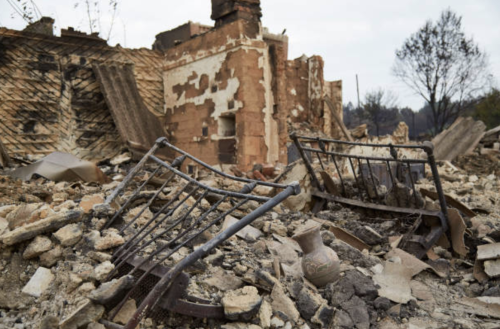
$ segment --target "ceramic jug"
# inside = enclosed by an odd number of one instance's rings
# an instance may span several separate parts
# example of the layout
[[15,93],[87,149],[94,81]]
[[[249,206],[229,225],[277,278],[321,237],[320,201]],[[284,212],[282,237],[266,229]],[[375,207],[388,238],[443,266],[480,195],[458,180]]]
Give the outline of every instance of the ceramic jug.
[[340,270],[340,262],[336,253],[331,248],[324,246],[320,233],[320,226],[315,226],[313,227],[307,228],[299,232],[292,237],[300,246],[304,254],[302,260],[302,267],[305,277],[317,287],[321,287],[331,282],[335,281],[339,278]]

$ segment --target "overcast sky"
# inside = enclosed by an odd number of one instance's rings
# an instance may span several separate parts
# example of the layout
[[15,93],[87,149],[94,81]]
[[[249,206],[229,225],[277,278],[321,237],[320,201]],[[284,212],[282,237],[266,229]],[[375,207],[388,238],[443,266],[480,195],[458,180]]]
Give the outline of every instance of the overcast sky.
[[[263,12],[262,23],[275,33],[281,33],[286,27],[286,33],[289,37],[289,58],[293,59],[305,54],[309,56],[316,54],[322,56],[325,62],[325,80],[343,80],[343,90],[344,103],[350,101],[357,104],[355,74],[359,76],[361,99],[367,91],[381,88],[392,91],[398,98],[398,105],[419,109],[424,102],[391,76],[391,67],[394,61],[396,48],[400,47],[406,39],[429,19],[436,20],[443,9],[450,8],[463,17],[463,26],[467,36],[473,36],[480,47],[489,55],[491,70],[498,84],[500,79],[500,0],[324,0],[261,0]],[[109,43],[135,48],[151,46],[157,33],[171,29],[190,20],[211,26],[211,0],[119,0],[119,9]],[[61,27],[73,26],[83,31],[89,32],[88,18],[83,0],[35,0],[42,14],[56,19],[57,34]],[[0,25],[15,29],[21,29],[27,24],[15,14],[8,1],[17,2],[17,0],[0,0]],[[102,36],[107,37],[110,19],[109,0],[101,0],[100,11]],[[76,2],[81,4],[75,8]]]

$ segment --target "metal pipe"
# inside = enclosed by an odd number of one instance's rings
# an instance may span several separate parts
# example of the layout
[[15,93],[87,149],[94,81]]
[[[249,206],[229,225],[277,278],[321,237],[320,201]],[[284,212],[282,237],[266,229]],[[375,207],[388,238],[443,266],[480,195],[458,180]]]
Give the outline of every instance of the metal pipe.
[[371,179],[375,192],[376,195],[379,202],[382,202],[381,198],[380,198],[374,176],[371,165],[369,160],[367,158],[367,163],[369,170],[369,174],[370,172]]
[[303,150],[305,149],[300,144],[294,132],[290,136],[299,152],[309,173],[311,178],[311,182],[312,186],[323,191],[323,188],[315,174],[314,169],[313,169],[309,160]]
[[138,173],[149,159],[149,156],[155,153],[159,147],[159,143],[155,143],[152,148],[148,151],[135,167],[130,171],[123,181],[119,183],[115,190],[106,198],[105,203],[106,204],[110,204],[116,197],[119,193],[121,193],[130,180]]
[[[251,195],[245,195],[240,193],[228,191],[223,190],[211,187],[201,183],[191,177],[172,167],[167,163],[153,155],[150,155],[150,159],[159,164],[169,169],[177,175],[189,182],[193,183],[208,191],[219,194],[224,195],[228,195],[233,197],[242,198],[247,197],[251,200],[263,202],[270,200],[270,198]],[[250,183],[254,183],[251,180]]]
[[[322,138],[322,141],[326,142],[330,142],[340,144],[356,146],[380,147],[389,147],[393,144],[380,144],[366,143],[354,142],[346,141],[331,139]],[[418,148],[422,149],[425,148],[421,145],[406,145],[401,144],[397,145],[392,145],[396,148],[405,148],[418,149]],[[304,140],[317,141],[317,137],[311,137],[299,135],[296,136],[296,137]]]
[[[392,158],[376,157],[363,156],[351,154],[342,153],[329,151],[322,152],[321,150],[308,147],[302,147],[303,150],[309,151],[315,153],[325,153],[330,155],[334,155],[344,157],[351,157],[357,159],[365,160],[368,159],[378,161],[388,161],[397,162],[400,160]],[[419,163],[423,164],[427,163],[427,161],[422,159],[408,159],[406,160],[412,163]]]
[[[252,183],[255,181],[248,179],[229,175],[223,172],[216,169],[202,161],[189,154],[182,150],[169,143],[166,138],[161,138],[157,140],[157,143],[160,143],[181,154],[184,155],[188,158],[206,168],[213,172],[214,172],[226,178],[229,178],[233,180],[248,183]],[[286,188],[287,185],[275,183],[259,181],[256,184],[260,185],[279,188]]]

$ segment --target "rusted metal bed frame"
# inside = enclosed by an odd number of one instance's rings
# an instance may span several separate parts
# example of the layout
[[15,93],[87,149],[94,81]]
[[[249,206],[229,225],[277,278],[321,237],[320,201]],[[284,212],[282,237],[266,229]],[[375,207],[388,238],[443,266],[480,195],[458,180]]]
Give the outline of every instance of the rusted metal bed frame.
[[[159,138],[155,144],[105,201],[109,205],[145,166],[149,160],[156,168],[148,179],[141,184],[103,228],[117,227],[122,234],[136,224],[141,215],[157,201],[161,191],[175,181],[179,189],[171,199],[158,209],[147,223],[138,228],[127,241],[114,252],[113,261],[115,268],[106,280],[127,275],[134,277],[134,287],[129,290],[109,315],[108,320],[101,321],[109,328],[122,328],[112,320],[130,297],[140,302],[136,312],[123,328],[130,329],[135,328],[145,316],[173,312],[204,318],[223,318],[224,314],[222,305],[211,305],[210,301],[186,295],[186,288],[189,282],[189,276],[184,271],[229,238],[290,196],[300,193],[298,182],[288,185],[257,181],[228,175],[210,166],[169,143],[166,138]],[[257,208],[189,254],[172,267],[166,266],[163,262],[205,232],[250,201],[260,203]],[[235,182],[245,183],[244,187],[237,192],[214,188],[203,184],[182,172],[180,169],[186,158],[217,175]],[[153,178],[158,176],[163,170],[171,174],[149,199],[140,211],[126,224],[120,222],[125,212]],[[253,190],[259,185],[274,188],[277,194],[271,198],[252,194]],[[178,156],[172,162],[164,161],[155,156],[155,152],[165,147]],[[202,199],[209,198],[216,200],[213,204],[202,206]],[[232,208],[222,210],[217,208],[227,201]],[[197,201],[189,205],[186,201],[193,198]],[[155,245],[155,250],[149,253],[144,252]],[[202,215],[196,216],[190,215],[196,210]],[[160,239],[163,244],[156,244]]]
[[[302,136],[292,133],[290,137],[297,148],[310,176],[313,189],[313,196],[317,202],[312,212],[318,212],[329,201],[337,202],[351,206],[358,207],[380,211],[418,216],[418,221],[422,218],[424,226],[416,222],[421,235],[413,234],[404,238],[402,248],[419,258],[423,257],[429,248],[448,230],[447,207],[433,153],[433,145],[429,143],[417,145],[372,144]],[[417,193],[415,177],[412,172],[412,165],[429,165],[439,201],[440,210],[428,210],[421,208],[415,208],[401,207],[399,201],[397,207],[384,204],[384,196],[380,195],[377,188],[379,178],[374,173],[374,164],[379,165],[384,164],[392,187],[398,182],[397,177],[406,176],[416,204]],[[388,151],[389,157],[369,156],[343,153],[334,151],[343,146],[357,146],[369,148],[382,148]],[[408,159],[398,158],[398,149],[424,150],[427,158],[417,159]],[[341,169],[344,160],[352,171],[356,193],[349,194],[346,187],[346,178]],[[340,182],[340,192],[332,191],[330,177],[324,177],[325,165],[334,163],[334,174]],[[322,177],[324,182],[322,185],[313,167],[311,161],[317,160],[323,170]],[[368,189],[370,184],[374,187],[372,197]],[[396,193],[396,189],[388,189],[388,193]],[[317,144],[317,147],[305,145],[306,144]],[[355,162],[360,170],[356,173]],[[398,196],[394,196],[397,201]]]

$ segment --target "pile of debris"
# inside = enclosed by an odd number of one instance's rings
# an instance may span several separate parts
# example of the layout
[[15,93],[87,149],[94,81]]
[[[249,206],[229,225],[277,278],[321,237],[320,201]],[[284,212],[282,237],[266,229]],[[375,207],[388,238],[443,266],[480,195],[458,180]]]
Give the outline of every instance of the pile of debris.
[[[412,215],[396,215],[381,211],[355,209],[337,202],[329,202],[315,213],[305,211],[313,208],[313,195],[305,193],[290,197],[213,249],[211,253],[190,266],[183,272],[190,276],[185,292],[196,305],[206,303],[214,313],[223,311],[219,316],[200,318],[184,315],[179,311],[156,310],[147,314],[137,328],[217,327],[226,328],[439,328],[446,327],[495,328],[500,317],[500,290],[498,285],[500,256],[500,180],[498,175],[492,172],[472,173],[444,161],[438,168],[443,190],[450,207],[448,221],[450,230],[435,243],[421,260],[398,247],[401,240],[417,219]],[[167,184],[168,172],[155,176],[155,168],[148,164],[142,167],[127,184],[123,183],[131,166],[130,157],[125,154],[102,164],[99,170],[110,178],[107,183],[54,181],[33,177],[27,181],[16,179],[6,172],[0,176],[0,328],[111,328],[127,324],[142,302],[141,298],[124,299],[117,291],[131,289],[135,279],[115,273],[117,251],[131,240],[180,189],[180,180],[174,179]],[[336,252],[340,261],[339,279],[319,287],[306,279],[302,261],[306,253],[293,237],[310,228],[319,226],[323,244]],[[174,266],[253,211],[257,204],[239,208],[162,263],[166,266]],[[297,161],[278,176],[279,182],[299,181],[303,193],[310,190],[311,180],[303,161]],[[226,178],[218,178],[208,172],[197,172],[198,182],[216,189],[239,191],[245,186]],[[270,179],[280,172],[258,166],[247,176],[262,174]],[[276,195],[276,188],[260,186],[254,190],[256,196],[269,197]],[[220,200],[206,195],[200,200],[200,209],[210,208]],[[431,188],[427,179],[421,179],[417,184],[420,191]],[[118,188],[123,191],[112,203],[105,203]],[[196,205],[196,199],[185,194],[188,206]],[[162,247],[166,241],[157,238],[151,246]],[[118,226],[107,224],[118,212]],[[433,197],[431,192],[421,195],[430,204]],[[145,257],[154,250],[146,247],[141,255]],[[133,191],[142,186],[143,190],[135,196]],[[313,161],[314,168],[319,171],[319,162]],[[226,201],[225,210],[235,205]],[[112,309],[121,301],[122,308]]]

